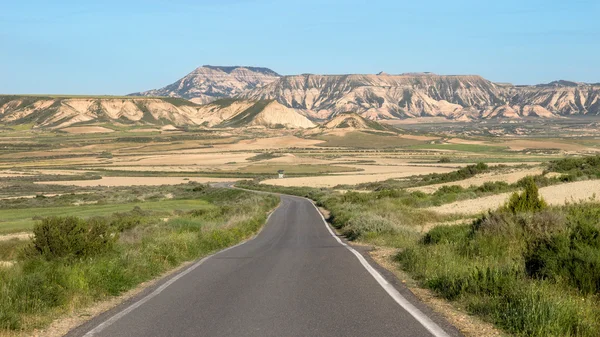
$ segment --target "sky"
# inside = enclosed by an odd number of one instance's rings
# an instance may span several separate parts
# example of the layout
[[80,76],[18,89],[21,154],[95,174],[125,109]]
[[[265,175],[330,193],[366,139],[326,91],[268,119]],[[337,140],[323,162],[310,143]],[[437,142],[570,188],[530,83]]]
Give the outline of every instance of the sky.
[[323,74],[433,72],[440,74],[478,74],[492,81],[519,84],[538,84],[560,79],[600,83],[600,0],[453,0],[379,0],[289,0],[285,1],[263,0],[109,0],[97,1],[53,0],[2,0],[0,4],[0,94],[95,94],[118,95],[161,87],[172,83],[201,65],[242,65],[267,67],[283,75],[307,73]]

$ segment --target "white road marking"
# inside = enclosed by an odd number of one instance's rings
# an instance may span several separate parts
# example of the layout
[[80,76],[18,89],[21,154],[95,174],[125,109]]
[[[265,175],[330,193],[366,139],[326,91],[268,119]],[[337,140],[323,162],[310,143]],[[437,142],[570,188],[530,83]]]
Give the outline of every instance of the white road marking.
[[[125,309],[119,312],[94,328],[86,333],[83,337],[92,337],[99,333],[117,321],[159,294],[165,290],[168,287],[184,276],[191,272],[210,258],[227,251],[242,245],[250,241],[251,239],[220,251],[214,254],[205,257],[180,273],[175,276],[148,295],[134,303]],[[271,217],[279,207],[279,205],[274,211],[269,214],[265,222],[265,226],[268,223]],[[258,235],[257,233],[252,239]]]
[[382,275],[370,265],[362,255],[350,246],[343,242],[333,231],[325,219],[323,215],[316,206],[310,199],[302,198],[309,202],[315,209],[320,216],[323,222],[331,235],[342,245],[355,255],[363,266],[375,279],[380,285],[395,301],[421,324],[425,328],[436,337],[450,337],[444,330],[420,310],[402,296],[392,285],[388,283]]

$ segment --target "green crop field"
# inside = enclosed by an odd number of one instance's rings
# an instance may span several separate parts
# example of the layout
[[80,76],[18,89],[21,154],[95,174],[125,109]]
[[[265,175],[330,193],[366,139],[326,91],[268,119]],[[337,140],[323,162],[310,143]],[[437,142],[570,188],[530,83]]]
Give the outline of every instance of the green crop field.
[[208,203],[202,200],[166,200],[164,201],[143,202],[103,205],[87,205],[75,206],[53,207],[33,208],[0,210],[0,233],[4,233],[17,232],[31,230],[35,222],[34,217],[39,218],[54,216],[75,216],[85,218],[96,216],[104,216],[119,212],[131,211],[134,207],[139,207],[143,210],[170,213],[176,210],[185,211],[193,210],[205,207],[210,207]]

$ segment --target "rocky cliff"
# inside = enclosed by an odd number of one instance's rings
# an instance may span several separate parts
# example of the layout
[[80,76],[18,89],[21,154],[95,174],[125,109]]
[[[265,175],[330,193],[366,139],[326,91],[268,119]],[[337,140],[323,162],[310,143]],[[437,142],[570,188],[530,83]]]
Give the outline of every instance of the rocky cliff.
[[442,116],[450,119],[509,118],[519,118],[528,116],[553,117],[581,114],[600,115],[600,86],[596,85],[561,81],[546,85],[530,86],[516,86],[494,83],[479,76],[445,76],[426,73],[397,75],[390,75],[382,73],[377,75],[337,75],[333,76],[319,75],[286,76],[263,87],[254,89],[239,95],[247,99],[274,99],[284,105],[301,111],[312,119],[327,120],[340,113],[350,111],[356,112],[369,119],[384,119],[413,118],[425,116]]
[[130,94],[132,96],[159,96],[185,98],[195,103],[202,104],[206,104],[221,98],[226,98],[235,96],[255,88],[261,87],[278,79],[281,76],[269,69],[256,67],[230,67],[210,66],[206,65],[196,69],[178,81],[163,88]]

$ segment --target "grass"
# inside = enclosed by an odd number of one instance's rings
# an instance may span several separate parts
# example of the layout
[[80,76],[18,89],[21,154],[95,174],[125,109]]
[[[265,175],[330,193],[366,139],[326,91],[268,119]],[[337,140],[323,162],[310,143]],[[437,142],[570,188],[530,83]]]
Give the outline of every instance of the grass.
[[259,161],[272,159],[281,157],[284,155],[270,152],[264,152],[266,153],[261,153],[252,157],[246,159],[249,161]]
[[[115,216],[85,220],[55,218],[51,220],[66,231],[49,233],[37,227],[33,245],[17,258],[14,267],[0,269],[0,334],[13,335],[45,327],[54,319],[79,310],[94,303],[120,294],[135,287],[141,283],[157,277],[187,261],[194,260],[213,252],[235,244],[255,234],[266,220],[266,215],[278,202],[277,197],[255,194],[237,190],[227,190],[196,186],[189,189],[200,202],[200,207],[177,215],[166,222],[145,211],[135,211],[144,215],[142,222],[129,222],[129,226],[121,226],[114,220]],[[60,250],[50,250],[43,247],[77,238],[69,228],[81,228],[87,235],[85,243],[98,248],[91,250],[82,246],[62,245]],[[115,240],[106,244],[96,241],[106,236],[93,236],[98,232],[116,233]],[[62,236],[64,241],[53,241],[43,240],[47,235]],[[86,228],[97,230],[86,232]],[[61,251],[59,255],[49,253]],[[77,236],[83,232],[74,232]]]
[[204,200],[166,200],[165,201],[143,202],[103,205],[90,205],[36,208],[12,209],[6,209],[0,210],[0,233],[5,233],[25,231],[31,230],[37,219],[45,217],[58,216],[65,216],[67,215],[86,218],[94,216],[105,216],[117,212],[129,211],[135,207],[139,207],[143,210],[150,210],[170,214],[176,211],[187,211],[204,207],[208,205]]
[[422,287],[431,289],[439,296],[494,324],[506,332],[516,336],[597,336],[600,326],[600,203],[580,203],[548,208],[536,200],[532,177],[524,180],[526,192],[515,197],[507,207],[484,216],[471,224],[435,227],[424,235],[419,232],[420,225],[451,220],[440,215],[415,208],[420,195],[392,189],[361,193],[351,192],[340,194],[327,189],[303,188],[285,188],[240,182],[245,187],[309,197],[331,212],[331,223],[349,239],[368,244],[398,248],[395,265],[411,275]]

